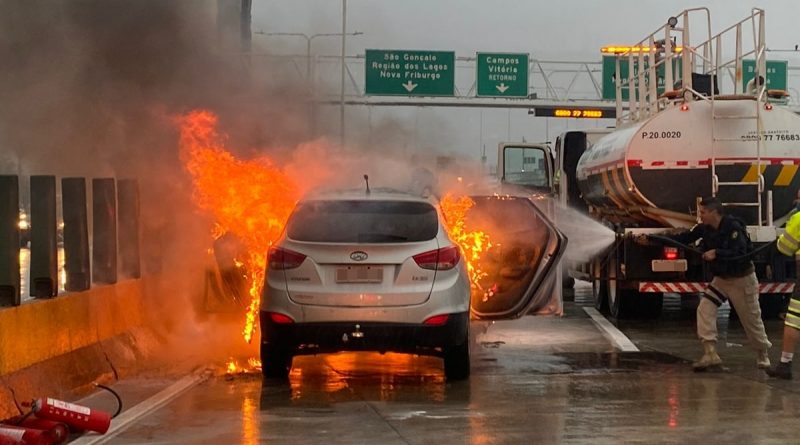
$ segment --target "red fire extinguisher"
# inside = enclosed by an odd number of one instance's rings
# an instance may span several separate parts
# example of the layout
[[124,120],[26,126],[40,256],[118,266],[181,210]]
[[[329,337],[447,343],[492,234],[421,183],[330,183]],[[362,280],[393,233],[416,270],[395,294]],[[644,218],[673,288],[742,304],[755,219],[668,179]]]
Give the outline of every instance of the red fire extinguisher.
[[94,431],[102,434],[106,432],[110,426],[111,416],[109,413],[79,405],[51,398],[41,398],[33,400],[32,409],[37,417],[53,421],[65,423],[74,429]]
[[17,445],[53,445],[54,443],[43,430],[3,424],[4,425],[0,425],[0,444],[4,445],[8,444]]
[[21,420],[17,425],[28,428],[43,430],[52,440],[53,445],[60,445],[64,443],[68,440],[69,433],[69,429],[67,425],[61,422],[33,417],[28,417]]
[[20,442],[4,436],[0,436],[0,445],[24,445],[23,442]]
[[60,445],[64,443],[68,440],[69,433],[69,429],[67,425],[61,422],[32,417],[31,412],[26,415],[14,417],[0,421],[0,428],[6,425],[38,430],[42,430],[49,439],[53,445]]
[[32,411],[38,418],[67,424],[72,429],[88,431],[93,431],[102,434],[106,433],[110,426],[110,422],[112,418],[117,416],[122,411],[122,403],[120,397],[110,388],[99,384],[95,385],[112,393],[118,402],[118,408],[116,412],[113,416],[107,412],[51,398],[43,398],[35,399],[32,403]]

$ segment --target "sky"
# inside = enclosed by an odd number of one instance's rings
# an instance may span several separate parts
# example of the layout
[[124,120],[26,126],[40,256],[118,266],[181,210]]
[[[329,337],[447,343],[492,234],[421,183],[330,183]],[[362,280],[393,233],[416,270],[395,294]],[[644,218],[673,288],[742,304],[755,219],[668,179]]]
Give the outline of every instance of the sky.
[[[348,0],[347,31],[360,31],[365,34],[352,39],[348,44],[353,52],[362,53],[364,48],[408,48],[454,50],[458,53],[470,54],[476,51],[513,51],[528,52],[538,59],[580,60],[597,60],[600,45],[634,42],[659,27],[668,17],[686,9],[700,6],[697,1],[607,0],[565,0],[548,2],[529,0],[478,1],[474,0]],[[341,2],[334,0],[253,0],[253,27],[268,32],[299,32],[308,33],[341,31]],[[791,48],[800,42],[800,36],[796,31],[796,2],[789,0],[770,0],[759,5],[766,11],[768,47],[773,48]],[[702,3],[711,10],[712,28],[719,29],[747,16],[754,4],[737,0],[710,0]],[[336,53],[338,46],[328,44],[326,49]],[[303,50],[302,42],[297,41],[297,51]]]
[[[347,39],[347,55],[363,54],[365,49],[415,49],[454,50],[457,56],[474,56],[475,52],[485,51],[529,53],[535,60],[600,62],[599,47],[606,45],[635,43],[660,26],[669,17],[683,10],[699,6],[697,2],[674,0],[669,2],[632,0],[566,0],[549,2],[525,0],[483,1],[465,0],[348,0],[347,5],[347,31],[364,33]],[[349,108],[347,133],[356,136],[362,132],[363,121],[392,120],[410,136],[403,144],[405,150],[436,150],[479,157],[484,145],[490,158],[498,142],[509,139],[534,141],[551,140],[563,129],[610,125],[614,123],[569,119],[548,119],[529,116],[525,110],[429,108],[402,108],[365,110]],[[265,33],[288,32],[311,34],[342,32],[342,2],[334,0],[253,0],[253,30]],[[755,5],[737,0],[709,0],[703,4],[711,10],[712,29],[714,34],[748,15],[754,5],[765,9],[767,47],[772,50],[793,49],[800,39],[796,24],[796,0],[771,0]],[[305,39],[254,34],[254,46],[271,53],[305,54]],[[336,36],[314,39],[312,54],[339,55],[341,42]],[[800,52],[773,52],[768,58],[788,60],[790,66],[800,66]],[[693,24],[691,28],[701,34],[700,28]],[[790,87],[795,84],[790,73]],[[586,85],[587,78],[578,81]],[[460,86],[457,71],[456,85]]]

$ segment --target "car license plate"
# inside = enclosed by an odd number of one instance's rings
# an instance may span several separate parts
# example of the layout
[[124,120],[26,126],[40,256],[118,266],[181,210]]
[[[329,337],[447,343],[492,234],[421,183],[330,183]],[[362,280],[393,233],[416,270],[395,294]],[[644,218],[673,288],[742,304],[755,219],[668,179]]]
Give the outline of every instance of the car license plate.
[[355,266],[348,266],[338,267],[336,270],[336,283],[381,283],[383,280],[383,266],[378,266],[359,265]]

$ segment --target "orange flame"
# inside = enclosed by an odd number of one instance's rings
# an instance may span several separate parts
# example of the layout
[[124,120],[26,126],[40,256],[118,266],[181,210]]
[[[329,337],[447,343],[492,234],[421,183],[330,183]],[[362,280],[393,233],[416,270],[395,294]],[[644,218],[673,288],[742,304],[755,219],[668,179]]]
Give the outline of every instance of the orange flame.
[[241,240],[246,250],[245,258],[237,258],[245,267],[251,300],[248,309],[242,335],[249,344],[253,336],[265,274],[267,252],[270,246],[280,235],[291,211],[299,196],[299,190],[295,183],[265,156],[250,160],[238,160],[225,149],[225,137],[216,132],[217,117],[209,111],[200,110],[191,112],[177,119],[180,129],[180,154],[185,167],[192,177],[194,188],[193,200],[202,209],[211,213],[217,221],[211,236],[215,239],[229,232]]
[[251,358],[247,360],[247,365],[240,365],[238,361],[234,358],[230,358],[226,365],[226,374],[245,374],[249,373],[254,372],[261,369],[261,361],[255,358]]
[[449,193],[442,198],[440,205],[446,221],[446,228],[451,239],[459,246],[467,266],[472,286],[483,291],[479,281],[488,275],[480,269],[480,260],[483,254],[492,247],[489,235],[479,230],[471,230],[466,227],[466,215],[469,209],[476,203],[468,196],[456,197]]

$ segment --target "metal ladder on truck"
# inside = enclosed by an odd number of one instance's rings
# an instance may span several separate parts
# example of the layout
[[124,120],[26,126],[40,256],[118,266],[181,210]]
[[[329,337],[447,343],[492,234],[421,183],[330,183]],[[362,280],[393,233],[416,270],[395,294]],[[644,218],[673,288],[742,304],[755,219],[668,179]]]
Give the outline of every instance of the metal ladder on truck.
[[[760,10],[754,10],[751,16],[728,29],[736,31],[736,56],[734,60],[736,72],[734,80],[735,88],[735,95],[739,95],[740,84],[736,80],[741,79],[742,67],[742,24],[751,20],[754,28],[754,49],[747,54],[754,54],[756,61],[755,84],[756,88],[752,112],[744,115],[719,115],[714,94],[711,94],[710,102],[712,118],[711,126],[712,146],[710,165],[712,181],[712,193],[716,198],[724,190],[744,189],[748,190],[747,196],[753,198],[734,202],[722,202],[725,207],[755,208],[756,214],[756,225],[760,227],[764,225],[763,202],[762,198],[765,187],[763,173],[767,165],[762,161],[763,143],[763,123],[761,117],[761,108],[766,96],[766,81],[758,82],[759,74],[765,79],[764,13]],[[755,162],[750,168],[742,181],[719,181],[716,168],[722,163],[716,158],[720,144],[734,143],[752,142],[754,146]],[[740,138],[720,137],[720,121],[741,123],[744,128],[756,128],[756,134],[754,138],[744,141]],[[719,61],[721,52],[720,39],[724,31],[711,39],[716,39],[717,48],[716,55],[716,67],[712,69],[714,76],[711,84],[717,83],[720,65]],[[768,224],[772,222],[772,214],[767,216]],[[768,213],[771,213],[771,205],[767,205]]]

